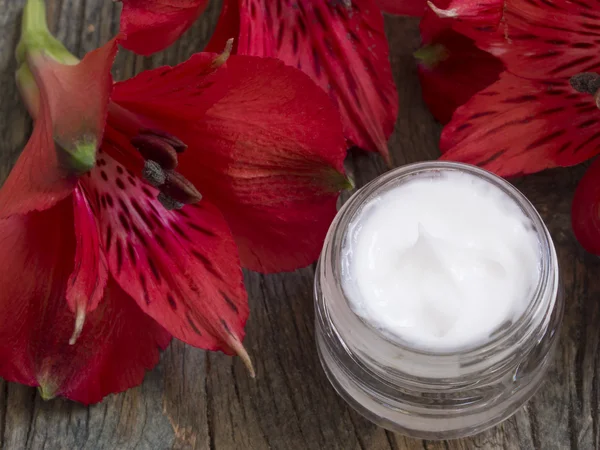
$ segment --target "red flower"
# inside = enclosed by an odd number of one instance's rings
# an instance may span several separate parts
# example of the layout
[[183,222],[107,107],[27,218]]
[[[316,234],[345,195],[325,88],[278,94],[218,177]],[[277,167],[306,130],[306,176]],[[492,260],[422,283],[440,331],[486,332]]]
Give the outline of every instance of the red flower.
[[331,100],[341,113],[346,135],[351,144],[372,151],[379,151],[384,158],[389,161],[387,140],[393,130],[398,109],[397,92],[392,76],[382,14],[375,0],[284,0],[275,2],[268,0],[226,0],[215,33],[208,49],[213,51],[222,47],[227,39],[234,38],[234,50],[237,54],[276,57],[288,64],[305,72],[328,93]]
[[541,1],[510,0],[505,3],[503,20],[497,34],[493,31],[476,40],[477,44],[499,57],[508,71],[494,84],[474,97],[458,111],[452,121],[443,131],[441,146],[445,158],[467,161],[481,165],[506,176],[535,172],[549,167],[575,165],[598,153],[595,124],[600,115],[592,95],[578,92],[570,86],[569,80],[579,73],[600,70],[600,57],[594,51],[590,29],[600,24],[600,15],[594,23],[586,7],[567,2],[557,2],[554,8]]
[[141,382],[145,371],[158,363],[158,350],[167,346],[171,335],[197,347],[239,354],[251,368],[249,358],[241,343],[248,311],[240,264],[261,271],[289,270],[309,264],[317,258],[341,188],[347,183],[343,175],[344,140],[339,117],[325,95],[306,75],[276,60],[200,53],[180,65],[148,71],[112,87],[110,69],[116,50],[115,40],[87,56],[77,65],[64,65],[54,61],[56,41],[50,49],[39,48],[40,30],[20,48],[21,68],[18,79],[28,106],[36,118],[33,135],[0,192],[0,253],[6,263],[0,285],[0,377],[39,387],[44,398],[60,395],[86,403],[95,402],[111,392],[121,391]]
[[120,0],[123,4],[121,16],[121,32],[125,35],[121,43],[126,48],[142,55],[148,55],[161,50],[174,43],[194,22],[201,15],[209,0]]
[[[495,83],[475,96],[457,111],[449,125],[443,131],[441,143],[443,158],[473,163],[505,176],[530,173],[553,167],[575,165],[595,156],[600,152],[600,113],[598,109],[600,56],[596,51],[600,16],[596,11],[596,3],[590,0],[574,2],[557,0],[550,3],[542,0],[509,0],[503,3],[503,17],[497,30],[492,27],[481,32],[476,39],[477,44],[500,58],[508,71]],[[578,187],[573,206],[573,226],[578,239],[588,250],[599,253],[600,234],[598,229],[600,198],[597,177],[599,163],[595,162]]]
[[489,53],[477,48],[473,40],[451,29],[457,21],[440,17],[430,8],[425,14],[420,24],[421,36],[424,46],[414,54],[418,61],[418,72],[424,99],[436,119],[443,123],[447,123],[456,109],[470,99],[473,95],[496,81],[503,70],[503,65],[500,60]]

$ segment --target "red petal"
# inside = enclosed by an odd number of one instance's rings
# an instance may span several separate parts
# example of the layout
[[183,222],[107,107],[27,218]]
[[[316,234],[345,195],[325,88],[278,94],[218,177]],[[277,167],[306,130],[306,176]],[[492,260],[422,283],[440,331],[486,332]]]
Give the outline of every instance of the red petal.
[[469,23],[471,25],[497,27],[502,17],[505,0],[435,0],[428,1],[428,5],[435,14],[442,18],[452,19]]
[[[206,111],[227,92],[228,72],[218,71],[214,63],[218,55],[210,53],[197,53],[186,61],[174,67],[166,66],[151,70],[144,71],[137,76],[120,83],[116,83],[112,97],[112,101],[126,110],[134,111],[139,119],[149,120],[148,127],[158,124],[162,127],[175,126],[183,121],[187,124],[193,123],[201,118]],[[139,130],[124,127],[127,118],[119,115],[123,112],[112,108],[109,117],[109,122],[114,128],[122,130],[131,135],[135,135]],[[216,84],[221,85],[221,89],[214,89]]]
[[447,123],[456,109],[465,103],[477,92],[484,89],[497,80],[503,69],[503,64],[499,60],[488,53],[478,49],[470,39],[452,30],[446,30],[435,36],[431,42],[416,53],[420,61],[418,67],[419,76],[424,100],[435,117],[442,123]]
[[572,224],[575,235],[583,247],[589,252],[600,256],[600,159],[596,159],[589,168],[580,181],[574,195],[572,207]]
[[43,55],[33,55],[29,57],[29,62],[40,89],[46,90],[52,120],[54,141],[63,148],[69,150],[84,139],[93,139],[99,143],[101,139],[106,120],[108,103],[112,89],[111,69],[117,50],[117,40],[113,39],[102,47],[88,53],[80,63],[73,66],[60,64]]
[[382,10],[388,13],[400,15],[415,16],[420,17],[424,14],[426,7],[426,0],[377,0],[377,3]]
[[158,350],[167,346],[171,337],[158,324],[141,312],[135,303],[112,282],[108,284],[105,296],[99,307],[88,316],[83,332],[76,345],[68,344],[73,329],[74,317],[64,299],[67,280],[73,268],[74,243],[72,230],[73,210],[68,200],[44,212],[14,217],[0,221],[0,255],[3,261],[11,261],[5,267],[0,283],[0,374],[5,379],[40,387],[43,397],[60,395],[85,403],[98,402],[108,393],[121,391],[141,383],[146,370],[152,368],[158,361]]
[[75,330],[72,341],[76,340],[82,329],[85,316],[90,312],[96,309],[103,296],[108,276],[108,272],[104,254],[101,250],[101,246],[95,219],[92,211],[81,187],[77,187],[73,193],[74,220],[76,241],[75,266],[68,283],[66,298],[71,311],[76,314]]
[[456,21],[449,19],[441,18],[437,15],[429,8],[425,13],[422,18],[419,25],[422,43],[427,44],[432,43],[440,35],[453,27]]
[[442,159],[461,161],[478,165],[504,176],[532,173],[551,167],[575,165],[597,154],[600,150],[600,132],[597,127],[600,122],[600,114],[592,95],[576,93],[570,86],[568,80],[539,82],[525,80],[504,72],[499,81],[477,94],[467,103],[458,109],[442,134],[440,147],[444,153]]
[[241,0],[224,0],[223,3],[220,16],[218,20],[216,28],[208,44],[205,49],[205,51],[218,53],[218,52],[222,52],[226,44],[229,39],[234,39],[233,44],[233,53],[237,53],[237,49],[240,35],[240,9],[239,4]]
[[156,198],[157,191],[132,175],[102,151],[97,166],[83,182],[93,202],[110,271],[123,289],[136,300],[141,309],[155,319],[176,337],[192,345],[211,350],[219,349],[228,353],[237,352],[243,357],[247,357],[240,343],[244,335],[244,327],[248,314],[247,298],[235,244],[220,213],[206,201],[175,211],[167,211]]
[[486,51],[490,51],[493,46],[504,41],[504,25],[502,24],[504,0],[485,0],[479,3],[468,0],[434,0],[428,2],[428,6],[420,24],[421,35],[423,43],[428,43],[435,39],[439,34],[451,29],[475,41],[476,45]]
[[[159,361],[159,351],[165,349],[170,343],[171,335],[154,320],[139,309],[135,301],[121,289],[111,277],[107,285],[104,298],[96,310],[87,316],[83,331],[76,344],[67,347],[64,343],[71,330],[67,329],[46,345],[55,351],[56,359],[55,364],[63,381],[59,386],[56,394],[87,404],[97,402],[110,393],[122,392],[141,383],[146,372],[154,368]],[[52,318],[50,323],[64,319]],[[53,332],[55,328],[49,328],[48,333]]]
[[223,37],[239,34],[236,53],[244,55],[277,57],[286,63],[304,71],[326,91],[341,113],[347,136],[352,143],[367,150],[378,151],[388,160],[387,139],[393,130],[398,110],[397,94],[391,71],[382,15],[374,0],[352,0],[350,8],[340,1],[310,0],[273,2],[269,0],[253,0],[239,5],[239,30],[231,29],[237,23],[231,19],[236,0],[230,0],[224,11],[213,40],[209,46],[212,51],[218,51],[224,47]]
[[33,210],[43,210],[51,207],[59,201],[70,194],[76,183],[76,178],[71,176],[61,167],[52,137],[52,123],[46,95],[42,90],[40,97],[40,111],[31,136],[26,146],[6,180],[0,191],[0,218],[5,218],[14,214],[23,213]]
[[176,41],[194,22],[206,7],[208,0],[123,0],[123,9],[121,15],[121,28],[124,38],[121,44],[126,48],[139,54],[148,55],[164,49]]
[[501,58],[510,72],[531,79],[545,79],[570,77],[578,73],[596,71],[600,70],[600,55],[597,51],[598,40],[600,36],[600,15],[595,1],[585,0],[574,2],[566,0],[554,0],[550,2],[542,0],[533,0],[525,2],[520,0],[506,0],[504,16],[500,31],[501,38],[489,41],[478,39],[478,45]]
[[[60,64],[43,55],[31,56],[30,62],[40,93],[39,110],[32,135],[24,150],[0,191],[0,217],[7,217],[13,214],[25,213],[29,211],[47,209],[70,194],[76,182],[77,169],[70,165],[66,152],[73,150],[75,146],[83,141],[92,142],[100,142],[105,122],[107,106],[112,86],[110,71],[116,51],[116,44],[114,40],[100,48],[87,54],[81,63],[72,66]],[[56,147],[53,140],[62,148]]]
[[[33,385],[37,384],[37,361],[31,357],[29,347],[36,348],[35,333],[42,323],[37,316],[45,303],[56,304],[60,296],[65,294],[66,282],[73,265],[74,249],[72,239],[72,211],[69,206],[69,201],[65,200],[54,207],[39,213],[15,216],[0,220],[0,255],[5,263],[0,281],[0,376],[8,380]],[[68,322],[69,332],[73,329],[74,315]],[[63,296],[64,309],[68,310]],[[69,336],[65,336],[68,343]]]
[[317,259],[328,227],[335,213],[338,192],[348,184],[343,175],[343,162],[346,152],[339,117],[323,92],[304,74],[276,60],[232,55],[220,73],[227,73],[231,78],[226,93],[194,127],[182,126],[170,130],[191,146],[180,158],[180,169],[224,215],[236,239],[244,266],[263,272],[291,270],[308,265]]

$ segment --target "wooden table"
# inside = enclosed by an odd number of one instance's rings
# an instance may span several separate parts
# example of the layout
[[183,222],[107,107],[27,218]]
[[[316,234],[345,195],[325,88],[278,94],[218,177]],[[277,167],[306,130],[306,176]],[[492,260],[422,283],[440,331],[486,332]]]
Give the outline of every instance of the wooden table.
[[[0,449],[104,449],[111,450],[144,449],[258,450],[269,449],[296,450],[480,449],[551,450],[600,448],[598,353],[600,322],[600,260],[585,253],[577,244],[570,227],[569,209],[573,190],[582,173],[582,168],[550,171],[516,182],[535,204],[548,225],[557,246],[567,303],[566,316],[555,366],[535,398],[506,423],[472,438],[446,442],[417,441],[377,428],[354,412],[336,395],[320,367],[315,348],[312,291],[314,267],[287,274],[269,276],[247,273],[246,278],[252,312],[245,342],[257,369],[257,380],[250,379],[241,361],[219,354],[209,354],[175,341],[163,355],[161,364],[147,376],[141,387],[108,398],[100,404],[87,408],[64,400],[43,401],[34,389],[0,381]],[[440,129],[422,102],[412,52],[419,46],[418,20],[387,16],[386,24],[391,46],[391,59],[401,99],[401,110],[390,146],[396,165],[435,158]],[[25,0],[0,0],[0,181],[4,178],[30,133],[31,123],[19,99],[14,82],[15,62],[13,53],[19,34],[20,11]],[[72,52],[80,56],[107,41],[117,31],[119,6],[108,0],[48,0],[50,27]],[[219,2],[213,1],[202,19],[171,49],[152,58],[137,57],[121,51],[114,70],[118,79],[126,78],[143,69],[179,62],[204,47],[219,14]],[[360,186],[386,170],[377,156],[354,151],[349,158],[349,167]]]

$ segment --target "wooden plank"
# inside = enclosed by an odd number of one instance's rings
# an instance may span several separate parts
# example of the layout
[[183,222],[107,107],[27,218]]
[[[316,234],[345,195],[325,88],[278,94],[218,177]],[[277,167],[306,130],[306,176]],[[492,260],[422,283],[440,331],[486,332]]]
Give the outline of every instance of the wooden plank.
[[[209,354],[176,342],[164,354],[160,366],[149,374],[142,386],[109,398],[97,406],[85,407],[62,400],[43,402],[34,389],[0,381],[0,449],[119,449],[217,449],[272,449],[377,450],[400,449],[457,450],[472,449],[551,450],[599,448],[598,389],[599,296],[600,292],[599,261],[579,248],[570,229],[569,212],[571,196],[583,169],[555,170],[517,181],[541,212],[553,235],[559,255],[568,310],[555,366],[533,401],[502,425],[472,438],[446,442],[423,442],[381,430],[350,410],[331,388],[320,367],[315,349],[312,296],[313,267],[286,274],[263,276],[248,272],[246,279],[252,309],[246,345],[256,365],[257,380],[250,380],[240,361],[218,354]],[[401,101],[401,112],[390,146],[397,165],[436,157],[440,129],[422,102],[412,52],[420,45],[416,19],[386,17],[391,50],[391,59]],[[15,90],[13,49],[18,39],[19,16],[24,0],[0,0],[0,180],[4,178],[30,133],[31,123]],[[104,0],[48,0],[51,27],[71,51],[80,56],[108,40],[117,30],[118,4]],[[176,64],[203,47],[211,33],[219,13],[219,2],[213,2],[201,20],[172,49],[148,59],[121,52],[115,65],[114,74],[119,80],[160,64]],[[347,164],[359,187],[387,169],[376,155],[352,150]]]

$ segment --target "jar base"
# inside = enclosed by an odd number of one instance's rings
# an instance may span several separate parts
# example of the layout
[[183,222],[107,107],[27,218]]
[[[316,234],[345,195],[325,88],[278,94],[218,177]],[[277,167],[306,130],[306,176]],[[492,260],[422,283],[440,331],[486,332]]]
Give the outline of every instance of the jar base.
[[[454,414],[450,417],[439,414],[420,415],[404,410],[400,401],[396,402],[389,398],[387,403],[375,401],[372,392],[368,393],[346,373],[342,366],[335,363],[336,359],[330,351],[323,339],[322,333],[317,332],[317,348],[320,362],[328,379],[338,394],[357,412],[371,422],[385,429],[418,439],[435,440],[442,440],[462,438],[477,434],[495,426],[512,416],[536,393],[540,386],[551,362],[551,358],[545,358],[526,388],[521,390],[510,398],[479,413],[471,413],[467,412]],[[552,350],[549,355],[553,354]]]

